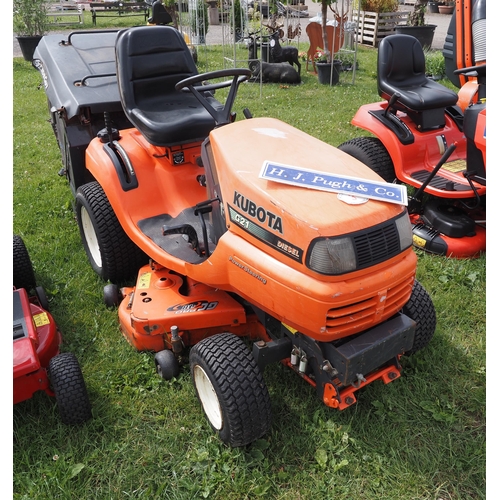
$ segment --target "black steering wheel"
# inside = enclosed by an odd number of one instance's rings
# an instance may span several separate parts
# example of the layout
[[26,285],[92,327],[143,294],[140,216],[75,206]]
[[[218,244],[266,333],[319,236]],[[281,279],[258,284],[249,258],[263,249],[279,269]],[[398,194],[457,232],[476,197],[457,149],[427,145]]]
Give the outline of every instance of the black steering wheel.
[[[240,84],[249,79],[252,74],[250,70],[245,68],[232,68],[195,75],[179,81],[174,88],[179,91],[190,91],[213,117],[217,127],[231,122],[231,112],[236,96],[237,90]],[[230,86],[230,90],[223,108],[215,107],[205,93]],[[196,85],[211,79],[221,78],[232,77],[231,79],[220,82],[203,85]]]

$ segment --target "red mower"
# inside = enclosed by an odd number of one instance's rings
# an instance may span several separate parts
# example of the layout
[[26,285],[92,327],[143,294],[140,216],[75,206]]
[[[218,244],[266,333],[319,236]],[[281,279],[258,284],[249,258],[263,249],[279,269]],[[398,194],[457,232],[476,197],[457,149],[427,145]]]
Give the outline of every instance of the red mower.
[[[194,386],[208,421],[220,438],[232,446],[243,446],[263,436],[271,426],[271,402],[262,374],[267,363],[282,362],[315,388],[319,399],[329,407],[344,410],[355,403],[357,391],[375,381],[390,382],[401,376],[401,356],[415,353],[430,343],[437,321],[430,296],[415,278],[416,264],[404,187],[387,183],[361,162],[283,122],[269,118],[253,118],[247,109],[243,113],[246,119],[238,120],[232,109],[238,88],[251,76],[250,70],[237,68],[199,74],[181,33],[169,26],[135,27],[115,33],[73,32],[62,42],[59,35],[44,36],[36,51],[34,63],[43,76],[52,123],[61,149],[65,172],[75,196],[75,209],[83,244],[93,269],[106,281],[105,303],[118,306],[120,329],[135,349],[154,352],[157,371],[165,380],[177,376],[183,364],[188,362]],[[138,271],[134,287],[117,285]],[[227,95],[224,104],[215,98],[215,92]]]
[[[341,144],[339,148],[366,164],[388,182],[403,183],[413,188],[408,207],[412,224],[414,245],[430,253],[456,258],[471,258],[479,256],[486,248],[486,109],[485,0],[457,0],[456,15],[456,47],[458,68],[454,72],[463,84],[458,94],[426,76],[425,57],[421,45],[414,37],[407,35],[391,35],[381,40],[378,51],[378,91],[384,101],[362,106],[352,120],[352,124],[371,133],[371,137],[359,137]],[[469,59],[457,56],[465,51]]]
[[[14,290],[13,295],[13,401],[15,405],[31,398],[38,391],[44,391],[50,396],[55,397],[61,419],[66,425],[80,424],[91,418],[91,407],[82,373],[76,357],[70,352],[60,353],[61,335],[55,322],[48,310],[48,301],[43,288],[35,285],[35,276],[29,255],[22,239],[14,234],[13,257]],[[28,295],[33,289],[35,294]]]

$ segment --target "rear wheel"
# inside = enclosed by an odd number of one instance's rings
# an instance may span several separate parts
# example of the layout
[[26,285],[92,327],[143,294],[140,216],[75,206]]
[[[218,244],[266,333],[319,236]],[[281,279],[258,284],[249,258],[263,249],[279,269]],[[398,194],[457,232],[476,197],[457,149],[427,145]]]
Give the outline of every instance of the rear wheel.
[[406,352],[406,355],[411,355],[421,350],[429,344],[434,334],[436,326],[436,315],[434,306],[431,298],[423,286],[415,279],[412,292],[409,300],[402,310],[403,313],[412,319],[417,323],[413,347],[410,351]]
[[371,137],[359,137],[348,141],[340,145],[338,148],[353,157],[357,159],[366,165],[372,170],[379,175],[387,182],[392,183],[396,178],[394,166],[391,158],[386,149],[378,138]]
[[209,337],[195,345],[190,351],[190,371],[197,395],[210,425],[219,436],[222,441],[234,447],[244,446],[260,438],[270,429],[272,416],[270,398],[262,375],[253,356],[242,340],[233,334],[225,333]]
[[102,279],[117,282],[127,279],[147,262],[147,257],[130,239],[123,230],[101,186],[96,182],[90,182],[77,189],[75,206],[77,219],[83,244],[89,260],[93,269]]
[[62,353],[52,358],[49,363],[49,374],[51,385],[55,395],[61,419],[65,424],[72,425],[80,424],[91,418],[91,407],[87,391],[82,373],[76,357],[71,353]]
[[17,235],[13,235],[13,286],[18,289],[25,288],[28,292],[36,287],[36,282],[32,263],[29,254],[22,238]]

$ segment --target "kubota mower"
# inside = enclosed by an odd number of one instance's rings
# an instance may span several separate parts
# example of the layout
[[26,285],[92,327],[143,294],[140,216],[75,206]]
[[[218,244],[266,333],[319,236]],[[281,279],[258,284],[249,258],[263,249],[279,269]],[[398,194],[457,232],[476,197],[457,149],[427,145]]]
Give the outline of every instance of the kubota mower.
[[91,407],[81,369],[75,356],[70,352],[60,353],[61,335],[52,316],[48,310],[48,302],[43,288],[36,285],[34,272],[28,252],[21,237],[14,234],[13,257],[13,401],[16,405],[29,399],[38,391],[44,391],[49,395],[55,397],[61,419],[66,424],[80,424],[91,418]]
[[486,7],[485,0],[456,0],[457,54],[467,53],[468,59],[458,56],[456,73],[464,84],[457,93],[426,76],[425,57],[421,45],[414,37],[407,35],[391,35],[381,40],[378,51],[378,91],[384,101],[362,106],[352,120],[352,124],[371,133],[371,137],[359,137],[341,144],[339,148],[365,163],[388,182],[396,181],[412,187],[409,204],[409,211],[413,229],[413,241],[416,246],[430,253],[457,258],[470,258],[479,256],[486,248],[486,72],[485,35]]
[[[405,187],[387,183],[359,160],[274,118],[253,118],[248,110],[238,122],[232,109],[238,87],[252,74],[248,69],[228,69],[199,75],[182,35],[170,26],[135,27],[115,33],[74,32],[63,42],[58,35],[44,36],[36,51],[34,63],[43,76],[52,121],[62,154],[65,172],[75,194],[75,208],[83,243],[93,269],[104,279],[113,282],[105,287],[105,303],[118,306],[121,331],[135,349],[154,352],[158,373],[167,380],[176,376],[188,356],[193,383],[208,421],[224,442],[242,447],[267,433],[271,424],[271,405],[262,369],[271,362],[283,362],[315,388],[320,399],[331,408],[344,409],[355,403],[358,390],[379,379],[387,384],[401,376],[401,356],[412,354],[426,346],[434,334],[436,319],[431,298],[415,278],[416,267]],[[132,272],[139,272],[134,286],[117,286]],[[224,105],[214,97],[221,88],[229,88]]]

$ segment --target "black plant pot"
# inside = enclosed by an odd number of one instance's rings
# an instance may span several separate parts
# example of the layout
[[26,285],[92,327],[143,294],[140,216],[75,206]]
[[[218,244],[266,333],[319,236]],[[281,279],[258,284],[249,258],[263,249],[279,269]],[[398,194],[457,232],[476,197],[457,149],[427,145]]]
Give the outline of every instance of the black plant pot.
[[33,60],[34,52],[38,44],[42,37],[40,34],[36,36],[18,36],[16,37],[18,41],[22,54],[25,60],[30,62]]
[[438,7],[439,3],[437,1],[433,2],[434,1],[429,1],[427,5],[429,14],[430,13],[439,13],[439,11]]
[[327,85],[335,85],[339,83],[339,75],[342,68],[342,62],[339,60],[335,60],[331,63],[323,62],[316,62],[316,67],[318,75],[318,79],[319,83]]
[[435,25],[413,26],[406,26],[402,25],[395,28],[395,34],[405,34],[413,36],[418,39],[421,44],[423,48],[431,48],[435,30],[437,26]]

